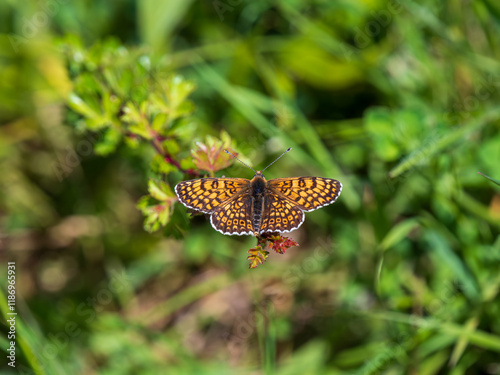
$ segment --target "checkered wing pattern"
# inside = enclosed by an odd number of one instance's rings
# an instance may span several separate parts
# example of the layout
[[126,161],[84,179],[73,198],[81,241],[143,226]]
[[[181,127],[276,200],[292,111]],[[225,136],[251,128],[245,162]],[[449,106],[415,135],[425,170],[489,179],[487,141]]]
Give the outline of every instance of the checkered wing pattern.
[[253,235],[251,208],[252,197],[248,194],[239,194],[233,199],[231,199],[217,208],[212,214],[210,220],[214,229],[226,235]]
[[289,232],[296,229],[301,226],[304,220],[305,216],[302,210],[295,204],[285,199],[280,197],[272,191],[271,191],[265,196],[263,216],[260,229],[260,233],[267,232]]
[[342,184],[338,181],[333,179],[318,177],[294,177],[292,178],[280,178],[269,180],[269,188],[277,192],[279,197],[283,197],[292,202],[300,209],[307,212],[312,211],[335,202],[342,190]]
[[233,199],[238,195],[242,194],[248,191],[250,180],[239,178],[202,178],[193,180],[183,181],[179,183],[175,186],[175,192],[180,202],[187,207],[199,211],[210,214],[217,210]]

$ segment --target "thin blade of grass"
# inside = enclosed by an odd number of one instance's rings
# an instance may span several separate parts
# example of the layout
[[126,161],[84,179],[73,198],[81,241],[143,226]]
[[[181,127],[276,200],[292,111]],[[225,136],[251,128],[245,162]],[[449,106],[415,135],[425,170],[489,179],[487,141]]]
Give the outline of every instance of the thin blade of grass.
[[394,246],[400,242],[407,237],[410,232],[419,227],[420,227],[420,223],[415,219],[408,219],[394,226],[387,234],[379,244],[379,248],[383,251],[387,251],[390,247]]
[[138,18],[139,28],[143,41],[152,46],[154,50],[162,50],[164,45],[169,39],[170,35],[174,29],[183,19],[193,0],[174,0],[166,1],[142,0],[137,2],[138,12]]
[[500,180],[497,180],[490,177],[480,172],[477,173],[479,174],[487,179],[500,186]]
[[[0,309],[5,321],[15,316],[16,320],[15,322],[16,330],[16,341],[20,347],[31,368],[36,375],[44,375],[48,373],[44,370],[48,368],[55,373],[60,374],[61,372],[54,369],[49,363],[45,363],[43,366],[35,354],[41,352],[35,349],[36,345],[35,341],[37,341],[27,329],[20,316],[18,315],[7,315],[10,313],[6,303],[2,302],[0,305]],[[0,297],[2,301],[7,301],[7,297],[0,287]]]
[[431,255],[435,255],[438,259],[437,262],[445,265],[455,274],[461,285],[466,296],[473,300],[479,300],[480,296],[479,288],[474,278],[464,263],[451,248],[449,244],[443,236],[433,229],[429,229],[426,233],[424,237],[429,244],[430,251]]
[[488,208],[468,194],[462,191],[455,193],[454,197],[458,205],[459,205],[478,217],[484,220],[496,228],[500,228],[500,221],[498,215],[494,215],[494,211],[490,211]]
[[[450,367],[455,367],[458,362],[464,353],[464,352],[468,345],[469,341],[467,337],[461,337],[457,342],[454,348],[451,356],[449,360]],[[479,317],[477,315],[472,317],[465,323],[465,327],[468,332],[472,332],[476,330],[479,323]]]
[[380,279],[382,272],[384,260],[385,253],[388,249],[397,244],[407,237],[409,233],[420,226],[420,223],[415,219],[408,219],[398,224],[391,229],[384,238],[379,245],[379,249],[383,252],[382,253],[378,262],[375,283],[375,287],[378,293],[380,293]]

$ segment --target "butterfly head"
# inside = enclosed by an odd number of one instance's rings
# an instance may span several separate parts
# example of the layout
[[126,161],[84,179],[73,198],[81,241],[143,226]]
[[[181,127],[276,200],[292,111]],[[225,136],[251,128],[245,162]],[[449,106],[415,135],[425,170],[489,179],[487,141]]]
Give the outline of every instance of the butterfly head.
[[263,178],[265,181],[265,178],[262,172],[260,171],[256,171],[255,176],[254,174],[254,178],[259,177],[259,178]]
[[260,195],[264,194],[265,190],[266,190],[267,182],[261,171],[256,171],[256,173],[250,182],[250,194],[253,195]]

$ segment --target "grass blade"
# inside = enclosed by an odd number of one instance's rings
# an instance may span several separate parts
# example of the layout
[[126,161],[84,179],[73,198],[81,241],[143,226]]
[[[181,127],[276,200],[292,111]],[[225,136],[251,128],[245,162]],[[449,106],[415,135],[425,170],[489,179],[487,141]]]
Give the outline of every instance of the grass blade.
[[500,181],[492,178],[480,172],[477,173],[491,181],[497,185],[499,185],[500,187]]

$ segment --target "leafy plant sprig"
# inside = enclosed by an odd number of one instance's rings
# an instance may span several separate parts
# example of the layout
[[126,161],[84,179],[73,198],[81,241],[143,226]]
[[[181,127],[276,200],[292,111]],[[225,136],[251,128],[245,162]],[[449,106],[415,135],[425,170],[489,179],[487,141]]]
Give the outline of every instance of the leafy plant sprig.
[[[213,176],[215,172],[228,166],[231,162],[226,154],[218,156],[217,149],[232,147],[232,140],[226,132],[221,133],[221,141],[214,137],[208,137],[206,144],[199,142],[192,152],[192,156],[181,156],[196,137],[197,127],[192,115],[196,106],[187,98],[195,89],[195,84],[171,72],[167,68],[156,62],[142,49],[132,50],[123,47],[114,38],[85,49],[79,39],[67,38],[62,45],[73,83],[73,90],[67,99],[67,104],[80,118],[78,122],[80,130],[100,133],[100,137],[94,146],[94,152],[103,156],[115,151],[122,141],[131,148],[137,148],[141,144],[149,144],[156,153],[150,161],[150,171],[160,179],[166,181],[171,173],[179,172],[192,177],[202,177],[207,172]],[[149,233],[158,230],[169,222],[176,199],[173,189],[167,182],[159,182],[153,178],[148,181],[149,194],[139,200],[138,207],[145,216],[144,227]]]
[[[230,166],[234,160],[230,153],[236,153],[233,141],[227,132],[221,130],[220,137],[207,136],[204,142],[197,141],[187,157],[182,158],[182,150],[189,149],[198,129],[192,117],[195,107],[188,98],[195,88],[193,83],[169,71],[160,64],[154,63],[149,55],[141,50],[129,50],[112,39],[95,45],[88,49],[84,48],[79,40],[69,38],[62,44],[74,85],[72,93],[68,96],[67,104],[80,118],[79,124],[81,130],[102,133],[94,147],[95,154],[106,155],[114,152],[122,141],[131,148],[136,148],[141,144],[149,144],[155,152],[150,163],[150,170],[159,177],[148,180],[148,194],[139,199],[137,206],[144,216],[144,229],[149,232],[157,231],[169,223],[177,197],[168,181],[170,174],[180,172],[189,177],[215,176],[215,173]],[[266,245],[282,255],[290,246],[299,246],[296,242],[275,233],[257,237],[257,246],[249,251],[250,268],[255,268],[266,260],[269,252],[265,250]]]
[[287,237],[282,236],[278,233],[269,233],[261,236],[257,237],[257,243],[256,247],[249,249],[248,252],[250,254],[247,258],[250,262],[249,268],[253,269],[262,264],[268,258],[269,252],[265,250],[266,246],[266,243],[268,243],[268,247],[273,249],[276,253],[281,254],[285,254],[287,249],[293,246],[299,246],[299,244],[291,239]]

